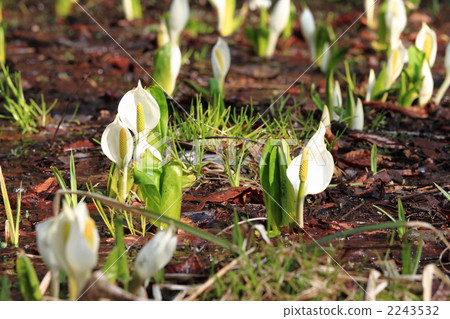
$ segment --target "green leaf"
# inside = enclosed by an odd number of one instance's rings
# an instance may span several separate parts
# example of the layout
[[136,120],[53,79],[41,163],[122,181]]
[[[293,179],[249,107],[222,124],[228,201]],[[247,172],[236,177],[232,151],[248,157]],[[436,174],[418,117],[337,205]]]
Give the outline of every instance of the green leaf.
[[57,17],[64,18],[68,16],[71,13],[72,9],[72,1],[70,0],[56,0],[55,7],[55,12]]
[[205,89],[191,80],[189,79],[184,79],[183,81],[187,83],[190,86],[198,93],[203,97],[204,97],[207,99],[209,99],[210,98],[209,91]]
[[376,174],[377,172],[377,145],[375,143],[372,145],[371,154],[371,170],[373,174]]
[[209,87],[210,89],[209,96],[212,97],[212,101],[210,100],[211,105],[215,108],[219,108],[220,112],[221,113],[225,111],[225,105],[222,96],[219,83],[218,82],[215,78],[210,78],[209,81]]
[[310,251],[314,247],[338,238],[344,238],[353,234],[363,232],[374,231],[379,230],[394,229],[406,226],[406,222],[396,221],[398,222],[389,222],[377,224],[373,224],[352,229],[345,230],[345,231],[326,236],[316,240],[306,248],[306,251]]
[[[70,169],[69,167],[70,175],[70,180],[71,190],[76,191],[77,189],[76,170],[73,154],[73,152],[71,152],[70,159]],[[72,194],[72,207],[74,207],[77,205],[78,201],[77,196],[76,194]]]
[[315,92],[315,85],[316,84],[312,83],[310,89],[310,95],[312,100],[317,107],[320,111],[324,111],[323,110],[325,104],[321,101],[319,94]]
[[146,207],[158,212],[160,211],[161,199],[159,188],[160,179],[159,175],[161,174],[155,171],[148,174],[141,171],[135,168],[133,172],[134,174],[135,182],[139,187],[144,197],[144,202],[146,203]]
[[337,49],[336,44],[332,47],[332,52],[331,57],[328,63],[327,70],[327,72],[331,72],[335,70],[339,66],[340,62],[344,60],[346,55],[349,50],[349,48],[343,48]]
[[153,77],[155,84],[160,86],[166,91],[168,91],[171,85],[170,59],[171,57],[171,43],[169,42],[162,47],[156,51],[154,58],[154,70]]
[[347,91],[346,105],[345,112],[345,116],[347,119],[349,128],[350,127],[352,127],[353,122],[354,118],[355,106],[355,102],[353,94],[351,90],[350,85],[347,85],[346,91]]
[[327,75],[326,88],[326,104],[328,108],[330,119],[331,122],[333,119],[334,112],[333,97],[334,85],[334,81],[333,70],[329,71]]
[[376,79],[372,93],[372,100],[374,101],[381,100],[382,96],[389,90],[385,90],[386,76],[386,65],[384,65],[377,78]]
[[259,57],[265,57],[265,56],[267,45],[269,34],[269,30],[266,25],[265,27],[260,26],[255,28],[253,28],[250,26],[246,26],[245,29],[245,35],[247,39],[251,42],[253,50]]
[[[182,167],[179,163],[175,162],[171,162],[163,167],[163,172],[161,176],[160,192],[161,198],[161,205],[160,212],[168,217],[176,220],[180,220],[182,197],[182,180],[183,174]],[[169,225],[166,224],[161,227],[165,228]]]
[[123,217],[117,217],[114,219],[115,231],[115,246],[111,251],[102,269],[102,270],[109,282],[115,283],[119,278],[125,286],[125,290],[130,279],[129,273],[127,256],[124,242],[123,221]]
[[424,52],[418,49],[415,45],[411,45],[408,49],[408,65],[406,69],[405,69],[410,81],[414,83],[420,81],[422,77],[421,72],[422,66],[426,58],[426,56]]
[[385,18],[385,15],[387,7],[388,1],[384,1],[380,6],[379,8],[378,21],[378,39],[381,44],[386,44],[388,41],[387,36],[388,38],[388,31]]
[[11,284],[8,276],[3,276],[1,277],[0,278],[0,301],[10,301],[12,300],[10,297],[11,292],[10,291]]
[[294,198],[292,187],[286,175],[286,170],[290,162],[289,151],[289,147],[284,140],[269,139],[266,143],[262,155],[260,163],[260,178],[265,202],[267,217],[267,226],[268,234],[272,237],[280,233],[279,227],[283,225],[288,225],[291,220],[288,214],[295,213],[295,209],[291,199]]
[[42,299],[42,295],[39,288],[39,281],[33,266],[28,257],[24,253],[20,253],[17,260],[16,265],[16,270],[19,282],[20,290],[25,301],[38,301]]

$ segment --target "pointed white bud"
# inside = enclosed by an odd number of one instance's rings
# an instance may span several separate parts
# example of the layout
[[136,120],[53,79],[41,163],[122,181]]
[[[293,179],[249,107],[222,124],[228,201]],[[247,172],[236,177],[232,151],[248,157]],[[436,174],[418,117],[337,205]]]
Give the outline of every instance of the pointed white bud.
[[184,29],[189,18],[189,4],[188,0],[173,0],[170,7],[169,27],[170,39],[173,44],[178,45],[179,38],[181,33]]
[[401,34],[406,26],[407,20],[406,9],[403,0],[388,0],[388,2],[385,14],[385,18],[386,24],[390,33],[390,45],[392,49],[397,46],[400,39]]
[[421,76],[423,77],[422,84],[419,94],[419,106],[423,106],[429,102],[432,96],[434,87],[434,83],[430,67],[427,60],[426,60],[424,61],[423,62],[421,72]]
[[175,235],[175,229],[173,225],[170,225],[167,229],[158,232],[140,251],[135,261],[135,271],[142,280],[152,277],[170,261],[176,248],[177,238]]
[[361,99],[358,98],[357,101],[355,109],[354,118],[353,116],[352,127],[350,127],[354,130],[363,130],[364,126],[364,111]]
[[376,80],[375,74],[373,69],[370,69],[368,80],[367,84],[365,101],[371,101],[372,97],[372,94],[373,90]]
[[228,45],[226,41],[219,37],[217,42],[212,50],[211,59],[213,74],[219,85],[222,95],[224,95],[224,84],[226,76],[230,68],[231,60],[230,50]]
[[311,60],[315,61],[316,57],[316,51],[314,37],[315,29],[315,22],[312,13],[309,8],[305,8],[307,9],[303,10],[300,16],[301,31],[303,35],[303,36],[307,42],[310,49]]
[[290,13],[290,0],[279,0],[275,5],[271,15],[269,26],[269,36],[267,44],[266,52],[265,57],[272,57],[275,51],[275,49],[279,36],[286,26],[289,21]]

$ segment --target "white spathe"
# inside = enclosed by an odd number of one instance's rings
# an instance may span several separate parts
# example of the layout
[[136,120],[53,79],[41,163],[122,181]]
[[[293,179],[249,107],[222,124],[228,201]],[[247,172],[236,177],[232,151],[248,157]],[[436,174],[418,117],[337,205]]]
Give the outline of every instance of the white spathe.
[[315,61],[316,57],[316,51],[314,39],[315,27],[315,22],[312,13],[309,8],[305,8],[307,9],[303,10],[300,16],[301,31],[303,35],[303,36],[307,42],[310,49],[311,60]]
[[364,112],[363,105],[361,99],[358,98],[357,101],[354,114],[351,128],[354,130],[363,130],[364,126]]
[[267,44],[266,52],[265,57],[272,57],[274,53],[278,38],[281,33],[289,22],[290,12],[290,0],[278,0],[273,9],[271,15],[269,26],[269,36]]
[[386,24],[390,33],[390,47],[395,48],[398,44],[401,34],[406,26],[407,20],[406,9],[403,0],[389,0],[386,8],[385,17]]
[[440,102],[450,85],[450,42],[446,47],[444,64],[446,71],[446,75],[444,80],[436,95],[435,100],[436,104],[440,104]]
[[70,230],[65,249],[65,258],[69,268],[76,281],[77,295],[78,297],[90,277],[92,269],[94,268],[97,263],[98,257],[99,237],[95,222],[89,215],[86,203],[80,203],[73,209],[67,206],[62,209],[70,210],[75,214],[70,225]]
[[327,104],[326,106],[324,104],[320,122],[321,121],[325,127],[329,127],[331,123],[330,122],[330,115]]
[[321,54],[320,64],[320,68],[323,73],[327,73],[326,72],[328,68],[328,64],[331,56],[331,50],[329,44],[325,44],[325,45]]
[[437,51],[437,37],[435,32],[423,21],[422,27],[417,36],[415,42],[416,47],[425,53],[426,59],[428,60],[430,68],[434,65],[436,57]]
[[369,28],[374,29],[376,28],[375,16],[375,12],[376,4],[377,0],[365,0],[364,5],[365,3],[365,7],[367,22],[367,24]]
[[172,43],[178,45],[179,36],[184,29],[189,18],[189,4],[188,0],[173,0],[170,7],[169,28],[170,39]]
[[337,121],[338,120],[340,119],[341,110],[338,110],[336,113],[336,109],[341,109],[342,107],[343,102],[342,101],[342,95],[340,86],[338,81],[336,80],[335,79],[333,92],[332,97],[332,101],[334,111],[335,110],[333,115],[333,119]]
[[[307,177],[304,188],[304,195],[313,194],[317,194],[323,191],[328,187],[334,172],[334,161],[332,155],[327,149],[324,137],[326,130],[324,123],[320,122],[318,130],[307,143],[304,147],[308,149],[308,164]],[[302,153],[293,159],[287,169],[287,176],[293,187],[296,193],[299,191],[300,181],[300,163],[301,165],[303,150]]]
[[[175,44],[172,44],[171,47],[170,64],[171,80],[169,85],[170,85],[166,90],[167,95],[172,95],[175,89],[176,83],[177,78],[181,68],[182,59],[182,55],[179,46]],[[159,111],[159,106],[158,109]]]
[[61,213],[57,216],[49,219],[37,226],[37,236],[40,253],[43,257],[44,261],[52,271],[62,269],[69,278],[70,299],[75,299],[82,291],[91,274],[92,270],[97,263],[98,258],[99,236],[94,220],[89,215],[86,203],[82,202],[72,209],[66,202],[63,202],[63,208]]
[[54,235],[55,228],[54,226],[55,222],[55,218],[53,217],[45,220],[46,221],[41,222],[36,225],[36,236],[38,249],[41,256],[45,263],[51,271],[58,271],[62,268],[54,252],[51,248],[51,241]]
[[225,37],[231,35],[234,30],[234,11],[236,4],[236,0],[209,0],[210,2],[216,9],[218,17],[218,22],[217,27],[220,35]]
[[145,126],[145,130],[143,133],[148,133],[159,123],[160,117],[160,110],[156,101],[150,93],[142,87],[140,80],[137,87],[127,92],[122,98],[119,103],[118,110],[118,114],[121,122],[132,131],[135,136],[138,132],[137,127],[137,104],[141,103],[143,109]]
[[370,69],[369,74],[366,91],[365,101],[371,101],[372,97],[373,88],[374,88],[376,81],[375,73],[373,69]]
[[446,48],[445,55],[444,65],[446,70],[446,73],[449,74],[450,74],[450,43],[449,43]]
[[222,95],[224,95],[224,86],[225,78],[230,68],[231,60],[230,50],[228,45],[226,41],[219,37],[217,41],[212,50],[211,59],[213,74],[214,78],[218,81],[219,85]]
[[432,96],[434,87],[434,83],[431,70],[427,60],[425,60],[422,65],[421,72],[421,76],[423,77],[422,84],[421,88],[419,92],[419,105],[422,106],[428,103],[430,100]]
[[[132,136],[127,127],[126,128],[120,120],[118,115],[115,120],[107,126],[102,135],[101,142],[101,148],[105,155],[121,169],[127,167],[132,158],[133,154],[133,140]],[[121,146],[125,152],[125,155],[122,159],[121,152]],[[122,133],[125,138],[124,140],[120,138]],[[127,145],[123,145],[124,142]]]
[[271,5],[272,4],[271,0],[249,0],[249,9],[253,11],[253,10],[260,9],[268,9]]
[[396,80],[400,74],[403,68],[406,61],[407,55],[407,51],[404,47],[402,42],[399,41],[396,48],[393,49],[388,59],[387,63],[386,72],[385,85],[385,89],[389,89],[393,84]]
[[152,277],[170,261],[176,248],[177,238],[175,235],[175,227],[171,225],[163,231],[160,231],[143,247],[138,254],[135,261],[135,271],[142,280]]
[[166,20],[163,18],[161,18],[160,23],[158,26],[157,40],[157,44],[158,48],[161,48],[162,47],[169,42],[170,42],[170,37],[169,32],[167,26]]
[[136,136],[136,142],[134,150],[133,159],[138,162],[139,162],[142,156],[145,152],[148,149],[152,155],[160,161],[162,161],[162,157],[160,152],[154,147],[147,142],[147,138],[142,133],[138,133]]

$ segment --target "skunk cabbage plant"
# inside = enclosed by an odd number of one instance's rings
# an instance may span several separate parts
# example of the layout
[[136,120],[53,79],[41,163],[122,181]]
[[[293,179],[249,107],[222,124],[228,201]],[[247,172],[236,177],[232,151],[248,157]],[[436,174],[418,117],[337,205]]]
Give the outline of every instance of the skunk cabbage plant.
[[272,2],[271,0],[250,0],[249,3],[249,9],[253,11],[253,10],[262,9],[266,9],[266,10],[271,6]]
[[376,29],[377,24],[375,18],[375,12],[376,4],[377,0],[366,0],[364,1],[366,17],[367,21],[367,26],[372,29]]
[[82,202],[72,209],[65,201],[61,214],[51,218],[37,226],[36,231],[38,246],[40,252],[45,262],[52,272],[56,272],[61,269],[68,276],[69,286],[69,296],[74,301],[81,293],[84,287],[91,275],[92,270],[96,265],[98,256],[99,238],[98,232],[94,221],[89,215],[86,203]]
[[303,36],[307,42],[310,50],[310,57],[313,62],[316,58],[316,52],[314,36],[316,27],[315,26],[315,21],[313,16],[312,13],[309,8],[305,8],[302,12],[300,16],[301,31]]
[[103,152],[110,160],[116,164],[119,169],[125,169],[129,164],[131,160],[133,153],[133,141],[132,136],[130,132],[119,119],[119,116],[116,116],[115,120],[110,124],[106,128],[102,135],[101,142],[101,147]]
[[417,35],[415,42],[416,47],[425,53],[425,56],[429,64],[430,68],[434,65],[436,57],[437,51],[437,40],[436,33],[424,22],[421,29]]
[[160,231],[149,241],[145,245],[138,254],[135,261],[135,269],[132,280],[130,284],[130,292],[137,294],[146,280],[154,276],[167,264],[168,264],[172,257],[176,248],[177,240],[175,233],[175,227],[171,224],[167,229]]
[[223,98],[225,95],[225,88],[224,90],[225,79],[230,67],[231,59],[229,47],[226,41],[219,37],[219,38],[212,50],[211,59],[213,73],[214,77],[219,85],[220,91]]
[[421,87],[419,91],[419,106],[423,106],[429,102],[432,96],[434,87],[434,83],[431,70],[429,65],[428,60],[425,59],[423,62],[420,74],[422,78],[422,82]]
[[295,204],[291,199],[296,197],[294,191],[287,177],[287,168],[290,162],[289,147],[286,141],[282,140],[269,139],[266,143],[262,154],[260,164],[260,179],[263,192],[267,216],[267,227],[270,237],[275,236],[280,234],[280,226],[289,224],[295,216]]
[[371,101],[372,99],[372,94],[375,84],[376,80],[375,73],[373,69],[370,69],[367,84],[366,92],[365,101]]
[[334,163],[332,155],[327,149],[324,138],[326,130],[322,122],[320,122],[319,127],[317,131],[308,142],[303,149],[301,154],[294,158],[287,169],[287,176],[294,189],[297,194],[297,205],[296,216],[298,224],[302,229],[304,227],[303,214],[305,197],[309,194],[317,194],[323,191],[328,187],[334,172]]
[[216,9],[218,17],[218,30],[221,36],[225,37],[231,35],[234,30],[234,13],[236,6],[236,0],[210,0],[211,3]]
[[173,44],[178,46],[179,40],[180,35],[183,30],[184,29],[189,18],[189,4],[188,0],[173,0],[170,7],[169,26],[169,30],[170,40]]
[[142,9],[141,5],[140,0],[122,0],[123,7],[125,15],[126,20],[131,21],[137,19],[141,19],[142,17]]
[[440,104],[440,102],[445,93],[449,87],[450,85],[450,44],[448,44],[446,48],[444,65],[446,70],[446,75],[444,80],[436,95],[435,100],[436,104]]
[[289,21],[290,15],[290,0],[279,0],[275,5],[271,15],[269,26],[269,34],[265,57],[272,57],[274,53],[277,41],[281,33],[282,33]]
[[363,130],[364,124],[364,112],[362,103],[361,99],[358,98],[356,104],[354,115],[351,128],[354,130]]
[[[389,89],[394,83],[399,76],[403,68],[407,58],[407,51],[404,47],[401,41],[399,41],[397,47],[394,48],[389,56],[386,68],[385,83],[385,89]],[[392,0],[395,1],[397,0]]]
[[390,45],[391,49],[396,48],[400,39],[401,34],[406,26],[407,20],[406,9],[403,0],[388,0],[385,15],[385,22],[389,32]]
[[159,86],[170,96],[172,95],[175,89],[176,82],[181,66],[182,59],[181,52],[179,46],[171,42],[166,44],[157,51],[154,58],[154,71],[153,76],[155,83]]

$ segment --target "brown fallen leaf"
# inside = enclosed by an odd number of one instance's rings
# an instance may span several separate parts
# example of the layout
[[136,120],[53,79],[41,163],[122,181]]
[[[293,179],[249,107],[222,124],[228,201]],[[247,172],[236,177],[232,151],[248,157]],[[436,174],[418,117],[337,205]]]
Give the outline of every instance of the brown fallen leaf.
[[[345,163],[354,167],[358,167],[363,168],[371,166],[371,150],[354,150],[356,151],[351,151],[347,153],[340,156],[339,159]],[[392,157],[382,155],[377,153],[377,164],[379,165],[383,163],[385,166],[389,166],[389,161]]]
[[213,203],[219,203],[226,202],[239,203],[240,205],[244,205],[247,198],[251,199],[253,203],[263,203],[263,195],[262,190],[258,189],[254,187],[232,187],[223,191],[216,193],[211,194],[205,197],[197,197],[187,194],[183,196],[183,201],[198,201],[200,202],[196,208],[196,210],[201,210],[208,202]]
[[416,137],[414,140],[414,145],[420,147],[423,153],[427,156],[433,159],[437,159],[441,158],[444,154],[444,150],[443,149],[449,144],[447,144],[443,142],[437,142],[429,139]]
[[35,188],[36,195],[44,192],[49,193],[54,193],[55,188],[57,187],[57,183],[56,178],[52,177],[50,177],[43,182],[44,183],[38,184]]
[[370,106],[376,108],[382,109],[386,109],[402,113],[403,114],[412,118],[418,118],[422,119],[428,117],[428,113],[426,109],[424,108],[419,107],[415,106],[405,107],[399,106],[395,104],[390,102],[372,101],[365,101],[367,102],[363,102],[364,106]]
[[405,149],[404,145],[400,144],[395,140],[391,138],[371,133],[363,132],[351,132],[350,131],[349,136],[356,138],[356,139],[365,140],[377,145],[377,147],[383,148],[394,149]]
[[187,259],[180,263],[172,264],[167,265],[165,268],[165,272],[168,273],[179,273],[192,274],[196,274],[200,273],[203,269],[204,267],[201,261],[195,252],[194,254],[190,255]]
[[71,143],[70,145],[64,147],[63,150],[64,152],[82,150],[80,149],[85,149],[89,148],[94,147],[93,143],[87,139],[82,140]]

